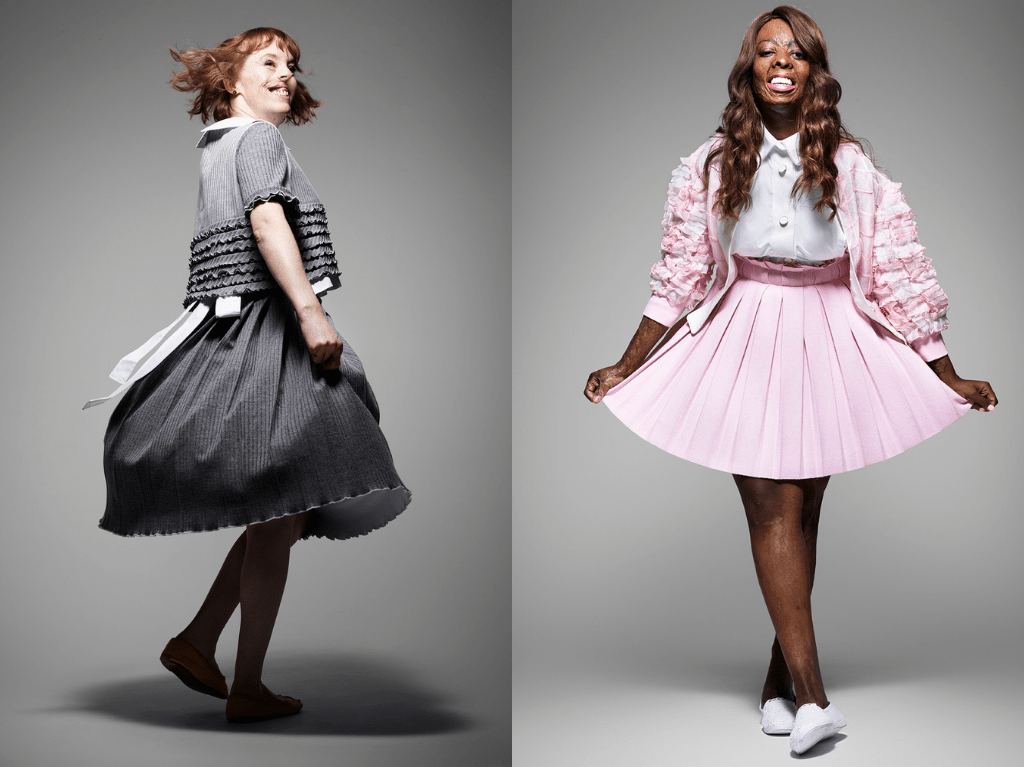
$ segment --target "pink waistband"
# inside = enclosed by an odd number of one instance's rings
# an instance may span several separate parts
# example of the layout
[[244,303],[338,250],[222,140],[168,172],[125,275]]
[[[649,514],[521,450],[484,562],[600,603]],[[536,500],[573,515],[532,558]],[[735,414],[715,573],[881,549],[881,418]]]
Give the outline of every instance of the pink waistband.
[[821,264],[790,264],[736,256],[739,277],[773,285],[802,287],[845,279],[848,279],[850,266],[848,255],[844,254],[841,258]]

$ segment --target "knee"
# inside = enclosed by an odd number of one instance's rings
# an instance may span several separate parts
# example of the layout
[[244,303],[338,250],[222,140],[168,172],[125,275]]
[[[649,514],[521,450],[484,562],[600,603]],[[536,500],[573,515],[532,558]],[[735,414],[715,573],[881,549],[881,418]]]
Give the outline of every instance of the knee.
[[799,488],[790,483],[766,479],[735,476],[736,482],[740,492],[748,524],[752,532],[756,530],[791,524],[794,519],[800,520]]
[[748,526],[751,530],[770,528],[786,522],[787,516],[779,503],[774,503],[770,497],[761,497],[756,499],[744,500],[745,513]]
[[779,503],[778,493],[769,481],[762,480],[755,480],[741,484],[741,496],[748,524],[752,529],[770,526],[778,523],[783,517],[783,504]]

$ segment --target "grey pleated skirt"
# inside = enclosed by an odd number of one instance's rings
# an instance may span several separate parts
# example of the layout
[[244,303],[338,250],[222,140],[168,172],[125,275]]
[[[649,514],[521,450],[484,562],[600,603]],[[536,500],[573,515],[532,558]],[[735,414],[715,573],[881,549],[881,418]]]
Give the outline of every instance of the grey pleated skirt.
[[312,509],[305,535],[337,539],[363,535],[388,523],[408,506],[411,494],[398,477],[387,442],[378,425],[380,411],[359,359],[346,341],[339,371],[325,371],[312,362],[291,305],[280,289],[243,302],[239,318],[208,318],[157,367],[128,390],[112,414],[105,438],[104,463],[108,503],[99,527],[122,536],[171,534],[242,526]]

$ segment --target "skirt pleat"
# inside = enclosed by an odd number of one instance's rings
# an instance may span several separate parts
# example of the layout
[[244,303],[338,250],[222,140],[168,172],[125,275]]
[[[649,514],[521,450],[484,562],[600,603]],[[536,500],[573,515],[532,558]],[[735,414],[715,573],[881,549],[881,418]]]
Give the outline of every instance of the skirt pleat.
[[802,479],[849,471],[894,456],[938,432],[970,409],[970,404],[942,383],[914,351],[861,313],[853,303],[848,281],[849,260],[845,257],[825,266],[792,266],[739,257],[739,277],[702,328],[694,334],[685,325],[637,371],[607,394],[603,400],[617,417],[644,439],[682,458],[731,473],[775,479]]
[[167,534],[238,527],[312,509],[305,535],[338,539],[365,534],[395,518],[409,504],[410,494],[396,473],[389,447],[379,427],[379,409],[357,354],[345,343],[339,371],[326,371],[312,363],[295,314],[283,293],[277,291],[244,302],[239,318],[209,317],[157,367],[127,391],[112,415],[105,438],[104,465],[107,484],[107,507],[99,526],[120,535]]

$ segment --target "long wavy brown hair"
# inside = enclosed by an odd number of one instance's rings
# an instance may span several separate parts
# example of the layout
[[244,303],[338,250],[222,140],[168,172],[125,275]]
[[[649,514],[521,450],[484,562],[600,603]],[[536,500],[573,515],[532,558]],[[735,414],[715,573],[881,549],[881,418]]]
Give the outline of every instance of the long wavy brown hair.
[[[224,41],[215,48],[178,50],[168,47],[174,60],[184,65],[185,69],[174,74],[170,81],[171,86],[180,92],[198,92],[190,102],[189,116],[200,116],[203,123],[225,119],[231,116],[231,93],[237,80],[239,72],[247,56],[276,42],[289,57],[297,72],[306,74],[299,66],[300,50],[296,42],[286,33],[276,28],[261,27],[248,30]],[[291,103],[291,109],[285,121],[298,126],[315,118],[315,110],[324,103],[313,98],[304,84],[297,81],[297,87]]]
[[757,35],[767,22],[778,19],[787,23],[793,31],[794,37],[809,64],[809,76],[799,118],[800,153],[802,172],[793,189],[794,197],[802,193],[809,197],[816,188],[822,193],[814,208],[820,213],[831,210],[829,221],[833,220],[838,211],[837,168],[834,157],[841,143],[852,143],[864,149],[862,142],[848,132],[842,122],[837,107],[842,91],[840,83],[832,76],[824,37],[818,25],[805,13],[791,6],[781,6],[758,16],[747,30],[728,80],[729,103],[722,112],[721,123],[716,132],[725,139],[708,155],[704,165],[704,183],[707,188],[713,161],[720,158],[721,184],[714,207],[721,217],[738,218],[740,213],[750,205],[752,180],[760,164],[760,148],[763,140],[762,117],[754,94],[753,77]]

